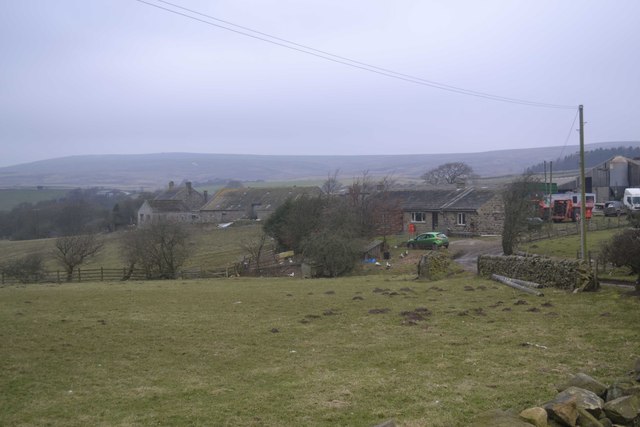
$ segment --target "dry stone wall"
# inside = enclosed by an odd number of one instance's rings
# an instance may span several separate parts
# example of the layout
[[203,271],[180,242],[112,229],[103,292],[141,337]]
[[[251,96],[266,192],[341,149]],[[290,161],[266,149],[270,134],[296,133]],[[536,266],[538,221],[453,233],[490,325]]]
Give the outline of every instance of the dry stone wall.
[[572,290],[580,285],[580,279],[585,273],[584,268],[579,260],[557,260],[549,258],[537,256],[504,256],[480,255],[478,258],[478,274],[483,277],[490,278],[492,274],[496,274],[528,281],[539,283],[545,286],[558,288],[568,290]]

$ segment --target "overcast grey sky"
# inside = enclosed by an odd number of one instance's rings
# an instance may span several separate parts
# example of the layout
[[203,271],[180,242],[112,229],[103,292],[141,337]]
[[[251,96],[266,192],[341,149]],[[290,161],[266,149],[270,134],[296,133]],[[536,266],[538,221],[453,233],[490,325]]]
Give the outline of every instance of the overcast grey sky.
[[[578,133],[569,131],[577,110],[538,108],[462,95],[379,75],[287,49],[170,13],[134,0],[4,0],[0,17],[0,166],[68,155],[169,152],[284,154],[396,154],[474,152],[513,148],[563,145],[570,132],[569,145],[578,145]],[[331,53],[406,74],[475,91],[545,103],[585,106],[586,142],[640,140],[640,0],[433,1],[419,0],[172,0],[176,4],[227,21]],[[146,0],[168,8],[158,0]]]

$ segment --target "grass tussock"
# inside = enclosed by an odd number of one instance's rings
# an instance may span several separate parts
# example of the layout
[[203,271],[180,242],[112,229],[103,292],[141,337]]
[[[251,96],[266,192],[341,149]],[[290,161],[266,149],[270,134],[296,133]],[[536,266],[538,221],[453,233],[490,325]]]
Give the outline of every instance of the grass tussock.
[[0,288],[0,372],[0,425],[95,425],[372,425],[393,417],[399,425],[459,426],[468,424],[475,414],[491,408],[522,408],[544,402],[553,395],[553,385],[581,370],[607,383],[622,375],[640,353],[637,330],[640,320],[639,299],[626,297],[614,290],[575,295],[547,289],[543,298],[518,293],[509,287],[467,276],[435,282],[415,282],[404,276],[357,277],[332,280],[254,279],[43,285]]

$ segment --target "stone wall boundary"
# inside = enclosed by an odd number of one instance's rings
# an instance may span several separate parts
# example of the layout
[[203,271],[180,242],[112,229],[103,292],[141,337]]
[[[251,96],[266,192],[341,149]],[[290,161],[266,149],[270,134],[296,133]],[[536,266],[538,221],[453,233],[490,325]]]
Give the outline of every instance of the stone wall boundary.
[[584,273],[584,268],[579,260],[560,260],[538,256],[511,256],[481,255],[477,259],[478,275],[485,278],[489,278],[494,274],[539,283],[547,287],[552,287],[567,290],[574,290],[579,284],[579,279]]

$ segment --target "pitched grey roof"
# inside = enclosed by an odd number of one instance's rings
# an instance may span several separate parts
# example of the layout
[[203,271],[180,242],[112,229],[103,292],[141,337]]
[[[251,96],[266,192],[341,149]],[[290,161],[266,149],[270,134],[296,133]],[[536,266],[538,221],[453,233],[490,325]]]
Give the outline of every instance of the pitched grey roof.
[[493,191],[489,190],[480,190],[473,188],[463,188],[465,189],[443,190],[417,190],[395,191],[389,192],[386,197],[397,203],[400,208],[404,211],[471,211],[476,210],[481,207],[497,194]]
[[288,199],[301,197],[303,195],[316,196],[321,194],[321,190],[317,187],[281,187],[279,188],[251,188],[229,189],[222,189],[206,204],[200,209],[203,211],[218,211],[222,210],[231,211],[244,211],[254,206],[259,210],[274,210]]
[[181,200],[148,200],[147,202],[153,211],[157,213],[180,212],[189,212],[190,210],[186,204]]

